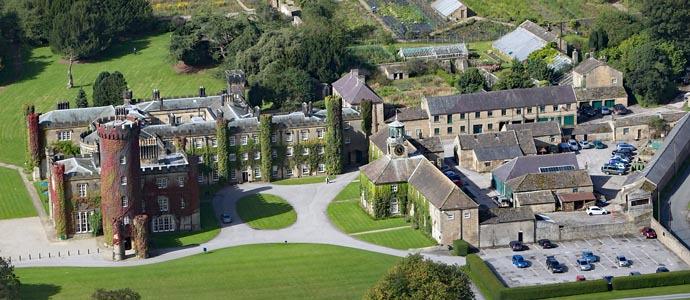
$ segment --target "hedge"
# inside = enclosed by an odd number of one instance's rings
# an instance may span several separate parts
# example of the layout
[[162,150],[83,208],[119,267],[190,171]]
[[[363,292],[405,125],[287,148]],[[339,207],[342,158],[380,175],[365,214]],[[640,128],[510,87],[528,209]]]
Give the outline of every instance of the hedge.
[[454,255],[458,256],[462,256],[464,257],[468,255],[469,254],[470,244],[465,241],[461,239],[459,239],[453,241],[453,251]]
[[561,297],[602,292],[608,292],[608,284],[606,280],[602,279],[596,280],[589,280],[578,282],[571,282],[551,284],[531,286],[508,288],[503,289],[500,293],[501,299],[521,300],[524,299],[537,299]]
[[690,284],[690,271],[686,270],[687,271],[680,271],[661,273],[657,273],[641,275],[620,277],[614,277],[612,281],[613,289],[616,290],[624,290],[668,286]]
[[478,280],[480,282],[475,282],[475,284],[480,284],[484,286],[484,290],[490,293],[489,295],[483,295],[489,299],[500,299],[501,293],[505,288],[503,284],[497,277],[494,273],[482,259],[476,254],[469,254],[466,258],[466,263],[469,269]]

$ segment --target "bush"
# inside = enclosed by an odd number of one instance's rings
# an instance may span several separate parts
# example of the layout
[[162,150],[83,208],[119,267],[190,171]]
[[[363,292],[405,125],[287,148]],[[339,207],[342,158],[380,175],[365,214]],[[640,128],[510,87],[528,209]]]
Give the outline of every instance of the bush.
[[482,259],[478,255],[474,254],[469,254],[467,257],[466,262],[469,269],[478,280],[475,284],[480,284],[484,286],[483,291],[488,291],[490,295],[483,295],[489,299],[500,299],[501,293],[505,287],[501,281],[497,277],[494,273]]
[[531,286],[510,288],[503,289],[500,293],[500,299],[520,300],[523,299],[537,299],[561,297],[575,295],[587,294],[608,291],[608,285],[605,279],[600,279],[598,280],[591,280],[579,282],[572,282],[552,284]]
[[459,239],[453,241],[453,251],[454,255],[458,256],[462,256],[464,257],[468,255],[469,254],[470,246],[467,242],[461,239]]
[[135,291],[128,288],[123,289],[113,290],[98,289],[92,294],[91,299],[96,300],[137,300],[141,299],[140,294]]
[[618,277],[614,277],[612,283],[614,290],[622,290],[646,288],[677,285],[690,284],[690,271],[675,271],[677,272],[659,273],[649,274],[634,276]]

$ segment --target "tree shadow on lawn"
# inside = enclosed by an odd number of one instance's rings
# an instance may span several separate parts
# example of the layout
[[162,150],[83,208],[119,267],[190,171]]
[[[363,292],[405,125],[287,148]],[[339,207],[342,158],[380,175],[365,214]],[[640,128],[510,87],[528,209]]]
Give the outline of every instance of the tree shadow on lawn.
[[[267,202],[264,198],[265,195],[260,194],[256,194],[240,200],[237,204],[237,209],[243,222],[248,223],[266,218],[268,218],[293,211],[293,207],[288,202],[281,202],[277,203],[273,202]],[[271,196],[277,197],[279,196],[270,195]]]
[[[129,55],[141,55],[141,51],[147,49],[150,45],[150,38],[156,34],[152,34],[150,35],[142,36],[134,38],[130,40],[122,41],[114,40],[108,49],[105,50],[96,57],[92,59],[83,60],[83,62],[88,63],[95,63],[108,62]],[[135,54],[134,49],[137,49]]]
[[49,299],[53,296],[57,294],[61,291],[61,287],[51,284],[26,284],[22,283],[20,287],[20,294],[22,299]]
[[[19,62],[7,64],[5,68],[0,73],[0,87],[12,84],[35,79],[46,69],[46,67],[52,63],[52,57],[43,55],[37,56],[32,56],[32,49],[27,47],[22,47],[21,51],[17,49],[18,53],[14,53],[12,59]],[[66,76],[65,78],[65,85],[66,83]]]

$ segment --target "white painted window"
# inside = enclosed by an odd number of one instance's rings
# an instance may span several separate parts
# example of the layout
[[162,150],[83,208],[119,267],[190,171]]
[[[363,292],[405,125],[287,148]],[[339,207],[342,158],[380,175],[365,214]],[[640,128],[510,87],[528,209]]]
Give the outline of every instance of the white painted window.
[[212,147],[217,147],[217,139],[213,138],[212,137],[211,142]]
[[126,196],[122,196],[121,199],[121,206],[124,207],[128,207],[128,197]]
[[321,173],[325,172],[325,164],[320,163],[319,165],[318,163],[318,172]]
[[127,178],[126,176],[122,176],[121,179],[121,185],[127,185]]
[[82,184],[78,184],[78,191],[79,197],[87,197],[87,190],[88,184],[84,183],[80,183]]
[[230,138],[229,136],[229,146],[234,146],[236,145],[236,141],[235,136],[231,136]]
[[181,209],[185,209],[186,207],[186,203],[184,199],[185,198],[181,198],[180,203],[180,207]]
[[129,216],[124,216],[123,219],[123,225],[128,225],[130,224],[130,220]]
[[309,166],[305,164],[302,164],[301,168],[303,176],[304,175],[308,175],[310,173]]
[[236,170],[232,170],[231,172],[230,170],[230,175],[232,180],[236,180]]
[[203,156],[198,156],[198,163],[201,164],[204,162]]
[[126,163],[126,158],[127,157],[124,156],[120,157],[120,163],[121,165],[125,165]]
[[274,165],[273,167],[272,165],[272,177],[278,177],[278,167]]
[[394,193],[398,191],[398,186],[397,184],[393,184],[392,186],[391,184],[391,191]]
[[453,220],[455,216],[454,213],[450,212],[445,212],[447,219],[448,220]]
[[181,176],[177,177],[178,188],[179,187],[184,187],[185,182],[185,178],[182,176]]
[[324,137],[324,132],[325,130],[321,128],[320,128],[318,129],[317,130],[317,136],[319,139],[323,139]]
[[91,227],[89,223],[89,212],[83,211],[79,212],[77,212],[76,225],[76,233],[85,233],[90,232],[92,231]]
[[243,161],[247,161],[249,158],[248,153],[243,153],[242,155],[242,159]]
[[300,135],[301,135],[301,139],[304,141],[308,140],[309,135],[309,131],[307,130],[301,130]]
[[219,175],[217,171],[218,170],[213,170],[212,173],[212,179],[214,182],[218,182],[219,180]]
[[254,143],[258,144],[259,143],[259,139],[258,135],[254,135],[252,136],[253,138]]
[[286,141],[291,142],[293,141],[292,133],[288,131],[288,132],[285,133],[286,139]]
[[305,147],[303,148],[302,149],[302,155],[304,156],[309,155],[309,148]]
[[175,229],[175,222],[173,216],[169,215],[162,215],[164,216],[156,217],[153,219],[152,226],[153,232],[165,232],[174,231]]
[[390,213],[393,214],[398,214],[399,212],[399,204],[397,198],[393,198],[390,203]]
[[293,147],[287,147],[286,152],[286,156],[293,156]]
[[471,212],[469,211],[463,211],[463,216],[466,220],[467,219],[471,218]]
[[256,151],[255,153],[254,151],[254,160],[260,160],[261,158],[261,153],[260,151]]
[[198,175],[197,178],[198,183],[204,183],[205,179],[203,175]]
[[277,151],[276,149],[272,149],[271,157],[275,159],[276,157],[277,159]]
[[350,144],[351,142],[351,140],[349,136],[345,136],[344,141],[345,144]]
[[255,167],[254,170],[254,178],[261,178],[261,171],[259,167]]
[[318,146],[317,148],[318,154],[324,154],[325,152],[324,148],[326,147],[322,146]]
[[166,177],[159,177],[157,178],[156,179],[156,184],[159,189],[162,189],[167,188],[168,184],[168,178]]
[[274,132],[271,136],[271,143],[276,143],[277,137],[277,136]]
[[59,131],[57,134],[57,139],[60,141],[66,141],[71,140],[71,135],[72,135],[71,131]]
[[288,177],[292,177],[293,176],[293,172],[292,168],[287,168],[286,171],[285,175]]
[[218,156],[219,155],[215,154],[212,156],[213,162],[218,162]]
[[247,145],[248,143],[248,137],[247,135],[243,135],[241,138],[241,144],[243,145]]
[[167,197],[163,196],[158,196],[157,201],[161,212],[167,212],[169,209],[169,201]]
[[236,161],[236,154],[234,153],[230,153],[229,156],[229,160],[232,161]]
[[197,138],[193,141],[195,141],[195,147],[198,148],[203,148],[203,139],[201,138]]

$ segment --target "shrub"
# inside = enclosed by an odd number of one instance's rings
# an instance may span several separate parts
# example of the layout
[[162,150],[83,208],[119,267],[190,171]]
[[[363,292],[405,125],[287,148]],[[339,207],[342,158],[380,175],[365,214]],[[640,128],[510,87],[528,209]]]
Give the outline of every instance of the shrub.
[[454,255],[458,256],[462,256],[464,257],[468,255],[469,254],[470,246],[467,242],[461,239],[459,239],[453,241],[453,251]]
[[503,289],[500,293],[500,299],[520,300],[523,299],[537,299],[561,297],[575,295],[587,294],[591,293],[604,292],[608,291],[608,285],[605,279],[600,279],[598,280],[591,280],[579,282],[573,282],[561,283],[542,285],[508,288]]
[[484,286],[484,290],[489,292],[491,294],[485,296],[490,299],[500,299],[501,291],[506,288],[501,281],[497,277],[494,273],[482,259],[478,255],[474,254],[469,254],[467,257],[466,262],[469,269],[474,275],[474,276],[480,280],[475,284],[480,284]]
[[98,289],[92,294],[91,299],[96,300],[137,300],[141,299],[140,294],[133,290],[128,288],[124,288],[126,289],[108,290],[102,289]]
[[614,277],[613,282],[612,280],[613,289],[618,290],[622,290],[646,288],[665,286],[669,286],[686,284],[690,284],[690,271],[675,271],[677,272],[659,273],[649,274],[634,276],[618,277]]

